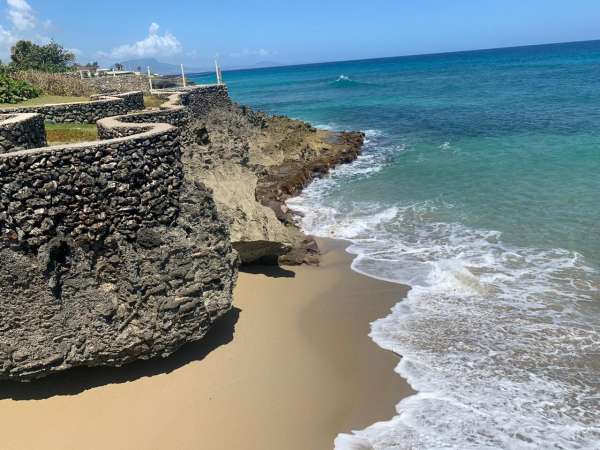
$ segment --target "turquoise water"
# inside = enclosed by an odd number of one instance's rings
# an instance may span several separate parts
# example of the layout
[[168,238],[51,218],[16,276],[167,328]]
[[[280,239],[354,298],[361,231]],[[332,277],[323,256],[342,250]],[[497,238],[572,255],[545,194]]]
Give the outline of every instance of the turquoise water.
[[367,275],[413,286],[409,298],[372,326],[372,338],[382,346],[404,356],[398,370],[420,393],[402,402],[394,419],[336,439],[336,449],[600,449],[600,184],[600,42],[579,43],[290,67],[225,73],[231,96],[237,101],[265,111],[307,120],[320,127],[365,131],[368,137],[362,158],[315,183],[289,205],[303,213],[302,226],[313,234],[349,239],[356,257],[352,268]]

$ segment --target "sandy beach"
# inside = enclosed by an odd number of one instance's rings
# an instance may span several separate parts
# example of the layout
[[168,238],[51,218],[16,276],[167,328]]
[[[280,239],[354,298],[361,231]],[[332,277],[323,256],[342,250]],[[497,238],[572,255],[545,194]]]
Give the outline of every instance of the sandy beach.
[[407,293],[404,287],[366,278],[350,270],[351,256],[344,252],[345,244],[338,241],[321,241],[324,254],[321,267],[301,267],[292,269],[248,270],[241,274],[235,295],[235,309],[215,327],[205,341],[186,347],[169,359],[140,362],[121,369],[107,368],[73,370],[30,384],[0,383],[0,422],[2,426],[2,450],[54,449],[67,450],[175,449],[232,450],[308,450],[331,450],[336,434],[362,428],[393,416],[395,405],[412,390],[393,370],[400,360],[396,355],[382,350],[368,338],[369,322],[386,315],[390,308]]

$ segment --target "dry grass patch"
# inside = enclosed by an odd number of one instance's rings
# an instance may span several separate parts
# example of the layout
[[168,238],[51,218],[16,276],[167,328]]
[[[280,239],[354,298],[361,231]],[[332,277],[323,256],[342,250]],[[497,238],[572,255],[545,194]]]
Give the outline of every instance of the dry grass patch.
[[93,141],[98,139],[97,124],[71,124],[67,123],[59,124],[46,123],[46,132],[48,143],[48,145],[55,145]]
[[24,101],[19,103],[13,104],[0,104],[0,108],[15,108],[33,106],[40,106],[50,104],[62,104],[69,103],[86,102],[90,101],[90,97],[70,96],[62,96],[46,95],[42,95],[42,96]]
[[145,96],[144,97],[144,102],[145,108],[156,108],[160,107],[164,102],[165,104],[166,99],[160,96],[154,95],[147,95]]
[[39,88],[45,94],[49,95],[87,97],[95,93],[94,88],[75,76],[69,76],[64,74],[54,73],[49,73],[37,71],[19,71],[11,75],[13,78],[27,82]]

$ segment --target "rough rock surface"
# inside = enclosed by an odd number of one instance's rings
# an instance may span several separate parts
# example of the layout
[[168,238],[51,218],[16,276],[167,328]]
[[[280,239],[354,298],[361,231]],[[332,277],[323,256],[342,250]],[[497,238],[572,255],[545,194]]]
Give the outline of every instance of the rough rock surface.
[[14,114],[0,115],[0,153],[5,153],[15,151],[41,147],[46,145],[46,136],[43,117],[38,114],[30,113],[28,114]]
[[116,232],[92,246],[83,246],[68,238],[56,237],[33,253],[0,244],[0,296],[2,300],[2,320],[0,324],[0,378],[27,380],[76,366],[121,365],[137,360],[170,355],[185,343],[199,340],[204,336],[213,321],[230,309],[232,292],[237,274],[237,255],[231,251],[227,228],[218,218],[211,196],[202,185],[186,183],[181,196],[181,213],[175,225],[139,229],[134,240]]
[[39,114],[43,117],[45,121],[55,123],[86,123],[93,124],[100,119],[125,114],[131,111],[142,109],[144,108],[143,92],[139,91],[118,94],[104,95],[97,95],[91,96],[91,101],[49,105],[27,106],[22,106],[0,109],[0,114],[31,113]]
[[[169,355],[186,343],[202,339],[214,321],[230,309],[240,253],[243,262],[286,263],[318,263],[316,242],[300,233],[284,203],[289,196],[298,193],[313,177],[322,175],[336,164],[353,160],[362,146],[363,134],[319,132],[307,124],[281,117],[271,117],[232,104],[224,86],[213,86],[197,92],[185,91],[185,118],[176,110],[136,113],[121,119],[119,127],[112,118],[101,121],[101,136],[115,140],[3,154],[0,158],[0,286],[0,379],[29,380],[76,366],[121,365],[137,360]],[[143,124],[160,118],[181,126],[179,130],[167,124]]]
[[337,164],[353,161],[359,154],[364,138],[363,133],[333,132],[318,130],[303,122],[279,116],[269,116],[235,104],[215,108],[205,117],[192,120],[185,133],[182,160],[191,179],[200,180],[211,188],[220,213],[230,227],[232,244],[240,254],[243,263],[318,264],[318,247],[312,238],[306,236],[296,227],[291,213],[285,205],[285,199],[297,194],[314,178],[324,175]]
[[[229,230],[218,214],[210,190],[187,175],[181,160],[179,130],[169,124],[138,123],[121,123],[113,118],[101,121],[107,140],[0,154],[0,318],[0,378],[25,381],[77,366],[122,365],[137,360],[169,355],[184,344],[202,339],[215,320],[230,310],[239,259],[229,240]],[[226,96],[226,89],[218,88],[185,92],[186,98],[203,97],[195,100],[200,110],[213,103],[220,104]],[[154,114],[140,114],[150,120],[168,117],[169,111],[159,111]]]

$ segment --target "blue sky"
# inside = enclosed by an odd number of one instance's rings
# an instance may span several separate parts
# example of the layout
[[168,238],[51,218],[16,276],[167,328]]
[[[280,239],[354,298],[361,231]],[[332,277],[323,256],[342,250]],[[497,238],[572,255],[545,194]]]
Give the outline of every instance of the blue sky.
[[249,66],[262,61],[271,61],[286,64],[355,59],[557,42],[600,39],[600,0],[305,0],[296,2],[268,0],[223,1],[163,0],[132,1],[128,0],[0,0],[0,58],[6,61],[10,46],[16,39],[25,38],[43,42],[51,38],[76,51],[80,62],[99,60],[104,63],[151,56],[166,62],[181,62],[194,67],[208,67],[218,53],[224,66]]

